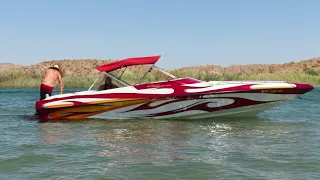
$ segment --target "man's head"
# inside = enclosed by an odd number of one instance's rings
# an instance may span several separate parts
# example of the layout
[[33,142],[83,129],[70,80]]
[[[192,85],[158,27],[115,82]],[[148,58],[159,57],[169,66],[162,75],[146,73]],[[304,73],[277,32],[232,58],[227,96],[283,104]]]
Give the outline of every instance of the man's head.
[[111,78],[107,76],[105,79],[105,84],[111,84]]
[[107,76],[105,79],[104,89],[106,89],[104,90],[108,89],[112,88],[111,78]]
[[52,66],[48,69],[54,69],[60,71],[60,69],[58,65],[53,65],[55,66]]

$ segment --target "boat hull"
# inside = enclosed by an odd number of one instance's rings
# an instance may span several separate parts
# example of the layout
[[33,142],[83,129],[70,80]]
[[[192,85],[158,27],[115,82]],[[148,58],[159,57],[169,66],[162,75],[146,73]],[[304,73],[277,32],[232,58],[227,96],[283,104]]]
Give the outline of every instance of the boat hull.
[[251,116],[268,109],[295,98],[299,95],[310,91],[314,88],[310,84],[305,84],[278,82],[254,82],[218,81],[204,82],[189,78],[178,79],[178,80],[153,83],[101,91],[86,91],[74,93],[53,96],[36,102],[36,109],[41,122],[61,120],[79,120],[87,118],[120,119],[140,119],[144,118],[165,119],[191,119],[208,118],[220,116],[238,116],[242,115]]
[[42,122],[61,120],[78,120],[88,118],[113,119],[141,119],[145,118],[164,119],[198,119],[222,116],[253,116],[258,113],[271,108],[287,101],[293,99],[298,95],[294,94],[277,94],[255,93],[227,93],[223,94],[210,94],[193,97],[189,96],[145,99],[134,99],[128,100],[118,99],[112,100],[108,99],[108,102],[97,103],[93,104],[87,104],[79,106],[63,107],[54,107],[37,111]]
[[143,118],[166,119],[198,119],[225,116],[231,117],[232,116],[253,116],[261,112],[279,105],[289,100],[294,99],[296,95],[263,94],[251,93],[229,93],[231,94],[217,95],[205,95],[197,99],[175,99],[161,100],[137,104],[116,109],[95,115],[89,117],[91,118],[112,119],[139,119]]

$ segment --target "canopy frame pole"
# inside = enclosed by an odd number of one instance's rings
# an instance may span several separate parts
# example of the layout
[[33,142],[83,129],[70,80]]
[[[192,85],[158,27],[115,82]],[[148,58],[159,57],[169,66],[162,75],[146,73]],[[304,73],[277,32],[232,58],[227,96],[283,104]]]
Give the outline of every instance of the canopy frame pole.
[[121,71],[123,67],[122,65],[121,68],[120,67],[116,75],[117,77],[118,75]]
[[161,72],[174,79],[177,79],[177,77],[166,71],[154,65],[152,66]]
[[87,91],[90,91],[91,89],[101,76],[101,73],[96,79],[94,82]]
[[120,79],[126,70],[128,66],[126,66],[124,70],[123,70],[121,74],[118,78],[119,79]]
[[149,70],[145,73],[143,77],[141,78],[140,79],[137,83],[138,84],[140,84],[142,80],[146,77],[148,73],[150,73],[154,66],[153,64],[152,66],[150,66]]

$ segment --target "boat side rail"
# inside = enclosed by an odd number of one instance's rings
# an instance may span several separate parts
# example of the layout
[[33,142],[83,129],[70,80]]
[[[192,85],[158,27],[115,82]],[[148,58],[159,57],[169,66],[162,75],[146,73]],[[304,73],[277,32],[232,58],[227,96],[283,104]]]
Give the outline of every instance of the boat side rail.
[[153,65],[152,67],[155,68],[161,72],[165,74],[173,79],[177,79],[177,77],[170,73],[157,66]]

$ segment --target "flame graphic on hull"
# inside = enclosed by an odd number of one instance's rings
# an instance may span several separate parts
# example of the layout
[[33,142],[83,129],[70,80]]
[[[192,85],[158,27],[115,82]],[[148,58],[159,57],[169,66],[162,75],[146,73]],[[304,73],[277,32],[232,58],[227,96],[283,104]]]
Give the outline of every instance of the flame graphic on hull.
[[[242,98],[230,98],[218,97],[220,98],[208,99],[195,99],[195,100],[196,102],[189,105],[172,110],[157,113],[153,113],[145,114],[144,117],[153,117],[166,116],[180,113],[184,112],[197,110],[199,111],[203,111],[208,113],[217,111],[240,107],[255,105],[266,103],[274,102],[276,101],[271,101],[265,102],[250,100]],[[181,103],[186,100],[184,99],[178,99],[176,100],[167,102],[160,104],[156,106],[151,106],[150,104],[152,103],[146,103],[139,106],[131,110],[126,111],[122,112],[125,113],[137,111],[146,111],[151,110],[157,108],[163,107],[172,103],[181,102]],[[224,99],[232,100],[231,103],[221,106],[218,100],[219,99]],[[217,104],[213,107],[209,107],[211,106],[209,105],[213,103]],[[203,101],[196,101],[197,100],[205,100]]]

